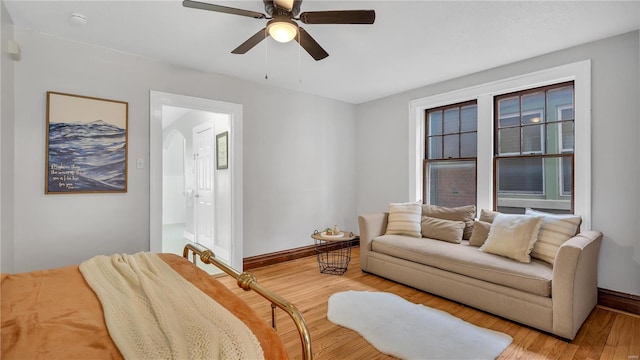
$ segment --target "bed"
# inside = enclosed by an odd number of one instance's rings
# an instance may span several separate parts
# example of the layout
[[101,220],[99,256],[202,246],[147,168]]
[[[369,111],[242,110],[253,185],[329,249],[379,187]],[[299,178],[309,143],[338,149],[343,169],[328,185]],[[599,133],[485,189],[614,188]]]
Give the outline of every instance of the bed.
[[[109,308],[89,285],[82,271],[82,265],[17,274],[2,274],[1,285],[1,343],[1,359],[123,359],[123,354],[112,338],[114,332],[104,314]],[[293,319],[300,336],[303,359],[312,359],[311,342],[308,328],[300,312],[290,303],[257,283],[254,276],[246,272],[241,274],[217,260],[211,251],[202,247],[188,244],[184,250],[183,257],[172,254],[156,254],[158,258],[191,284],[223,307],[255,335],[266,359],[286,359],[288,355],[275,329],[275,310],[280,307]],[[272,326],[263,321],[247,304],[224,285],[194,265],[197,258],[206,264],[215,265],[237,280],[238,285],[245,290],[253,290],[272,303]],[[189,261],[189,254],[193,257],[193,263]]]

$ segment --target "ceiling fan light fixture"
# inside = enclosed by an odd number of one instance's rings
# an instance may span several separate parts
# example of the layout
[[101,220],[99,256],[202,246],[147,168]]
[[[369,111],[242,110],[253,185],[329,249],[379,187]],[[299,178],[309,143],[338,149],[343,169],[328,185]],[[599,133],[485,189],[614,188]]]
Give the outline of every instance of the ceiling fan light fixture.
[[298,31],[298,27],[296,23],[288,19],[274,19],[268,24],[267,29],[270,36],[275,40],[279,42],[284,43],[288,42],[292,40],[296,37]]

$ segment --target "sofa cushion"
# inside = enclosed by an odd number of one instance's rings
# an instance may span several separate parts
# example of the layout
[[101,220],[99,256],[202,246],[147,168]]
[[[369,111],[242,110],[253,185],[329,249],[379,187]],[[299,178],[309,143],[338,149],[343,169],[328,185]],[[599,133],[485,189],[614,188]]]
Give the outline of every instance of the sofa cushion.
[[446,241],[454,243],[460,243],[462,240],[463,232],[465,227],[465,223],[461,221],[455,221],[435,218],[423,216],[421,226],[422,236],[434,239]]
[[476,220],[473,227],[472,234],[469,240],[469,245],[478,247],[482,246],[488,237],[489,231],[490,233],[491,223],[478,220]]
[[389,206],[389,213],[386,234],[395,235],[404,235],[419,238],[421,237],[421,203],[412,202],[410,203],[391,203]]
[[530,255],[537,240],[542,218],[527,215],[505,214],[497,214],[490,229],[487,239],[480,249],[482,251],[511,258],[523,262],[528,263],[531,259]]
[[482,209],[478,220],[489,223],[493,223],[493,219],[494,220],[496,215],[500,214],[499,212],[485,209]]
[[463,239],[467,240],[471,236],[476,209],[475,205],[462,206],[462,207],[449,208],[435,205],[424,204],[422,207],[422,215],[424,216],[455,221],[463,221],[465,224],[465,228],[463,234]]
[[460,245],[426,238],[416,239],[404,236],[392,235],[382,235],[372,240],[372,251],[407,260],[481,280],[528,292],[536,295],[549,297],[551,293],[552,268],[550,264],[535,259],[528,263],[523,263],[499,256],[479,251],[477,247],[469,246],[465,240]]
[[561,245],[578,233],[582,220],[580,215],[566,214],[552,214],[531,209],[527,209],[525,214],[529,215],[542,217],[542,222],[538,236],[538,240],[534,245],[531,255],[533,257],[547,262],[553,265],[558,250]]

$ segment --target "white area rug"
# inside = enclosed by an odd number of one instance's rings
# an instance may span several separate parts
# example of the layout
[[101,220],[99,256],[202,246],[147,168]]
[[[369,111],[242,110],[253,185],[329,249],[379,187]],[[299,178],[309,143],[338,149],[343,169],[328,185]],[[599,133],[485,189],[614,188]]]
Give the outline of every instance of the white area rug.
[[328,319],[334,323],[356,331],[381,352],[404,359],[495,359],[512,342],[512,338],[505,334],[473,325],[442,311],[409,302],[396,295],[383,292],[347,291],[334,294],[328,300]]

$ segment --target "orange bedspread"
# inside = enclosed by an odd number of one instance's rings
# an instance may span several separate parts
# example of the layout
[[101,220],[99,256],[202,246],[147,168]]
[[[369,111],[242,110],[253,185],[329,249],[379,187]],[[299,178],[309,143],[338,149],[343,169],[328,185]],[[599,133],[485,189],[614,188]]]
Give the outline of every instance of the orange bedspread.
[[[103,316],[101,304],[95,294],[86,283],[77,266],[11,275],[3,274],[1,281],[1,359],[122,359],[121,354],[109,336]],[[287,354],[277,333],[267,324],[243,301],[222,284],[182,257],[171,254],[159,254],[162,259],[185,278],[241,319],[254,333],[259,340],[264,350],[266,359],[286,359]]]

